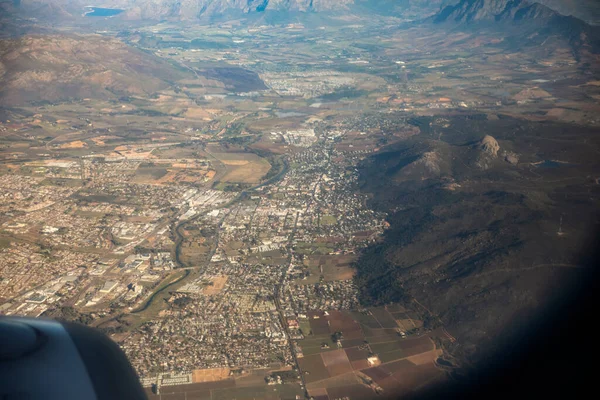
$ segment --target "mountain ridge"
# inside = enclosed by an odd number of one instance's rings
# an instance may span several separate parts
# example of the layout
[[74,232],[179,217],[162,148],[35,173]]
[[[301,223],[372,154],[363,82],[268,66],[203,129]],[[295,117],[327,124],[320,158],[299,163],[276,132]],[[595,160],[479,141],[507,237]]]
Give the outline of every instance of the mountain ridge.
[[[580,277],[585,270],[578,268],[584,241],[589,238],[595,204],[589,196],[578,198],[580,207],[568,209],[571,200],[564,196],[565,191],[586,187],[585,181],[575,186],[555,179],[579,175],[582,169],[590,171],[595,168],[595,153],[574,140],[563,146],[556,146],[554,139],[564,138],[564,127],[559,124],[543,126],[506,117],[493,121],[471,115],[450,117],[448,128],[429,124],[436,119],[425,117],[411,121],[421,128],[420,134],[387,147],[365,159],[361,167],[360,190],[371,195],[371,204],[375,209],[387,212],[390,226],[382,241],[366,249],[357,263],[357,279],[362,303],[380,305],[395,301],[413,305],[415,299],[424,305],[435,318],[426,323],[433,329],[440,320],[461,345],[449,346],[451,353],[468,362],[481,361],[487,351],[492,351],[498,337],[517,327],[512,320],[539,312],[547,298]],[[536,172],[545,178],[541,181],[528,175],[527,164],[542,161],[544,157],[560,152],[579,159],[578,169],[537,168]],[[533,133],[542,133],[537,153],[527,150],[528,138],[511,134],[517,126]],[[571,223],[569,235],[558,233],[558,221],[563,217]],[[572,136],[593,134],[597,129],[582,130]],[[530,161],[521,164],[517,157]]]
[[[348,5],[353,4],[355,0],[146,0],[142,1],[132,0],[104,0],[98,7],[123,9],[125,11],[118,17],[125,19],[141,19],[158,20],[163,19],[194,20],[202,17],[223,14],[227,12],[236,12],[243,14],[275,10],[310,12],[344,10]],[[64,16],[76,17],[83,13],[84,8],[90,4],[81,0],[58,0],[54,1],[42,0],[21,0],[20,9],[24,12],[39,14],[39,11],[54,7],[53,13]]]
[[[232,12],[243,14],[270,11],[331,12],[344,12],[355,10],[382,13],[389,15],[401,13],[406,10],[420,10],[425,17],[433,12],[459,6],[464,7],[463,3],[474,3],[478,7],[480,2],[492,11],[497,8],[497,4],[516,3],[528,3],[522,0],[435,0],[429,1],[417,0],[260,0],[105,0],[99,2],[98,7],[124,9],[119,18],[128,19],[166,19],[193,20],[198,18]],[[56,16],[62,18],[81,16],[89,3],[83,0],[23,0],[15,1],[11,0],[5,2],[12,3],[22,11],[28,13],[43,16]],[[570,8],[564,6],[560,7],[564,0],[540,0],[533,9],[552,9],[563,13]],[[585,11],[594,10],[594,7],[586,7]],[[573,16],[582,17],[580,12]],[[531,1],[530,6],[535,2]]]
[[517,41],[521,46],[539,46],[547,38],[553,35],[560,35],[568,40],[577,59],[580,59],[583,52],[600,53],[600,27],[591,25],[584,21],[573,16],[565,16],[540,3],[526,0],[461,0],[453,4],[445,6],[435,15],[427,19],[430,23],[439,25],[450,24],[461,26],[467,29],[495,28],[506,30],[506,24],[511,24],[515,27],[519,26],[521,30],[514,30],[514,38],[523,37]]
[[18,104],[34,101],[60,101],[90,97],[108,99],[129,95],[148,95],[170,86],[172,82],[183,78],[190,74],[157,57],[133,48],[117,40],[93,35],[77,36],[55,35],[29,35],[18,38],[0,41],[0,103]]
[[460,2],[442,8],[438,14],[434,17],[434,23],[440,23],[450,21],[461,23],[480,21],[519,21],[524,20],[553,18],[559,15],[557,12],[537,2],[529,2],[525,0],[461,0]]

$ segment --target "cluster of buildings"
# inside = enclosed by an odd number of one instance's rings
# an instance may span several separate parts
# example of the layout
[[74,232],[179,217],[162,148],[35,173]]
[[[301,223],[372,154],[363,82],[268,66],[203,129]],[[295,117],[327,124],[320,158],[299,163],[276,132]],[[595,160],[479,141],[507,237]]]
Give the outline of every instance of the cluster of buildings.
[[159,318],[145,323],[121,343],[134,366],[143,378],[151,382],[161,374],[203,368],[260,368],[294,366],[294,357],[301,356],[301,348],[293,344],[306,336],[297,322],[312,310],[353,309],[358,306],[357,289],[351,277],[338,278],[328,273],[328,279],[305,262],[309,257],[350,255],[385,230],[385,216],[367,208],[364,196],[356,194],[357,172],[353,165],[364,156],[363,152],[351,152],[347,157],[334,147],[337,133],[317,137],[310,146],[289,156],[288,161],[292,167],[279,182],[257,189],[242,201],[231,204],[214,203],[212,213],[206,207],[192,225],[218,232],[210,262],[192,267],[198,274],[171,293],[167,306]]
[[286,144],[295,146],[300,147],[309,147],[317,141],[317,138],[315,134],[314,129],[310,128],[306,128],[308,129],[290,130],[282,132],[271,132],[271,135],[278,136],[282,137]]
[[[350,272],[338,276],[329,269],[338,267],[334,258],[350,256],[379,236],[385,228],[385,216],[367,208],[366,196],[356,193],[358,174],[355,166],[367,153],[359,150],[343,151],[337,145],[342,131],[317,129],[312,126],[277,134],[296,151],[286,155],[289,169],[276,183],[258,187],[241,197],[236,193],[180,184],[158,185],[138,182],[135,174],[141,160],[86,158],[76,164],[86,184],[78,187],[40,184],[46,177],[0,176],[0,195],[11,201],[3,203],[2,229],[14,235],[15,241],[0,249],[0,313],[37,315],[70,307],[91,322],[139,310],[159,286],[179,267],[175,259],[175,225],[213,233],[201,239],[210,250],[206,261],[185,266],[193,273],[170,291],[160,313],[129,331],[118,331],[116,337],[141,377],[150,383],[163,379],[165,385],[188,382],[188,371],[210,368],[291,368],[302,351],[296,343],[305,337],[298,323],[310,311],[354,308],[358,305],[357,292]],[[47,249],[22,242],[30,234],[47,244]],[[332,263],[315,268],[311,262],[321,256],[334,257]]]
[[35,177],[26,175],[14,174],[6,174],[0,176],[0,210],[1,216],[0,222],[5,223],[9,221],[14,223],[4,226],[8,227],[17,225],[18,221],[12,221],[17,216],[47,208],[59,201],[73,194],[77,190],[73,188],[47,185],[42,184],[46,177]]
[[267,72],[260,74],[260,78],[273,90],[282,96],[296,96],[308,98],[318,97],[322,95],[330,93],[341,87],[353,85],[355,83],[355,79],[347,74],[331,70],[314,71],[314,70],[307,71],[285,72]]
[[177,293],[170,298],[167,310],[163,314],[162,318],[145,323],[124,341],[121,345],[141,377],[153,376],[162,372],[224,367],[267,368],[276,365],[287,365],[293,362],[286,336],[277,312],[253,308],[254,300],[250,295],[225,294],[213,295],[185,293]]
[[175,264],[169,252],[158,252],[154,254],[133,254],[122,260],[113,256],[101,257],[96,254],[64,250],[43,248],[27,243],[13,242],[10,246],[0,250],[0,313],[8,315],[25,315],[37,317],[49,311],[66,307],[73,307],[82,313],[97,313],[115,306],[120,309],[129,311],[140,306],[155,286],[173,270]]
[[0,249],[0,314],[11,314],[39,316],[51,306],[62,302],[77,290],[79,280],[85,269],[97,263],[98,256],[66,250],[55,250],[45,249],[31,243],[13,242],[8,246]]
[[[156,185],[135,183],[132,177],[141,162],[126,160],[107,161],[101,158],[84,157],[77,161],[68,160],[60,161],[44,160],[0,176],[0,231],[5,235],[0,244],[0,314],[14,314],[35,316],[66,307],[74,307],[79,311],[96,315],[106,312],[131,311],[143,303],[159,283],[169,275],[176,266],[172,254],[174,243],[171,230],[174,217],[193,209],[206,210],[230,200],[233,194],[195,188],[185,185]],[[75,172],[77,180],[68,176]]]
[[285,305],[286,311],[291,311],[297,313],[304,313],[315,310],[326,310],[330,309],[347,310],[357,308],[359,304],[357,296],[357,289],[352,279],[348,279],[304,285],[291,283],[284,286],[281,303]]

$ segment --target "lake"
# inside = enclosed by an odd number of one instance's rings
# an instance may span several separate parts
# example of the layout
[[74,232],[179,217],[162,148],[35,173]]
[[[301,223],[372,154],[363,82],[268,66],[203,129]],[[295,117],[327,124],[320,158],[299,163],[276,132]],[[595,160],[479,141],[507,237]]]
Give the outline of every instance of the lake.
[[553,169],[555,168],[572,166],[573,164],[564,161],[552,160],[545,160],[537,163],[533,165],[535,165],[540,168],[549,168]]
[[120,14],[121,13],[126,10],[120,9],[111,8],[91,7],[86,7],[89,11],[88,10],[85,14],[86,17],[108,17]]

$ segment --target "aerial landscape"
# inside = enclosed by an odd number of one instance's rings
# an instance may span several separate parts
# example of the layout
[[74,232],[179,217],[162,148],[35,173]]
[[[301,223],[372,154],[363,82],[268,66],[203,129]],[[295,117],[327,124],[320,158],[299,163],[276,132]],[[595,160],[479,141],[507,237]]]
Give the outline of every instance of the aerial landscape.
[[497,350],[500,337],[508,337],[586,275],[582,254],[598,221],[600,188],[600,7],[595,1],[455,0],[100,0],[91,5],[81,0],[0,0],[0,315],[46,317],[82,323],[109,335],[127,355],[150,399],[399,399],[454,379]]

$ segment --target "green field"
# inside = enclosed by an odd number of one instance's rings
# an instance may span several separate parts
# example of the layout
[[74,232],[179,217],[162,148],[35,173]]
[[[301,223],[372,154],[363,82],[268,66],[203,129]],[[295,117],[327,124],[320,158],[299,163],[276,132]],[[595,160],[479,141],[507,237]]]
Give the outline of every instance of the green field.
[[2,249],[10,247],[11,242],[10,239],[6,238],[4,238],[0,237],[0,249]]
[[325,226],[334,225],[337,223],[337,219],[335,216],[329,215],[324,215],[320,217],[320,224]]
[[333,250],[333,246],[329,244],[325,243],[318,243],[300,242],[296,244],[295,251],[300,254],[309,255],[323,255],[330,254]]
[[[305,356],[310,355],[331,351],[337,349],[336,344],[332,340],[330,335],[312,335],[304,337],[306,338],[302,340],[299,343]],[[321,349],[321,344],[326,342],[329,346],[329,349]]]

